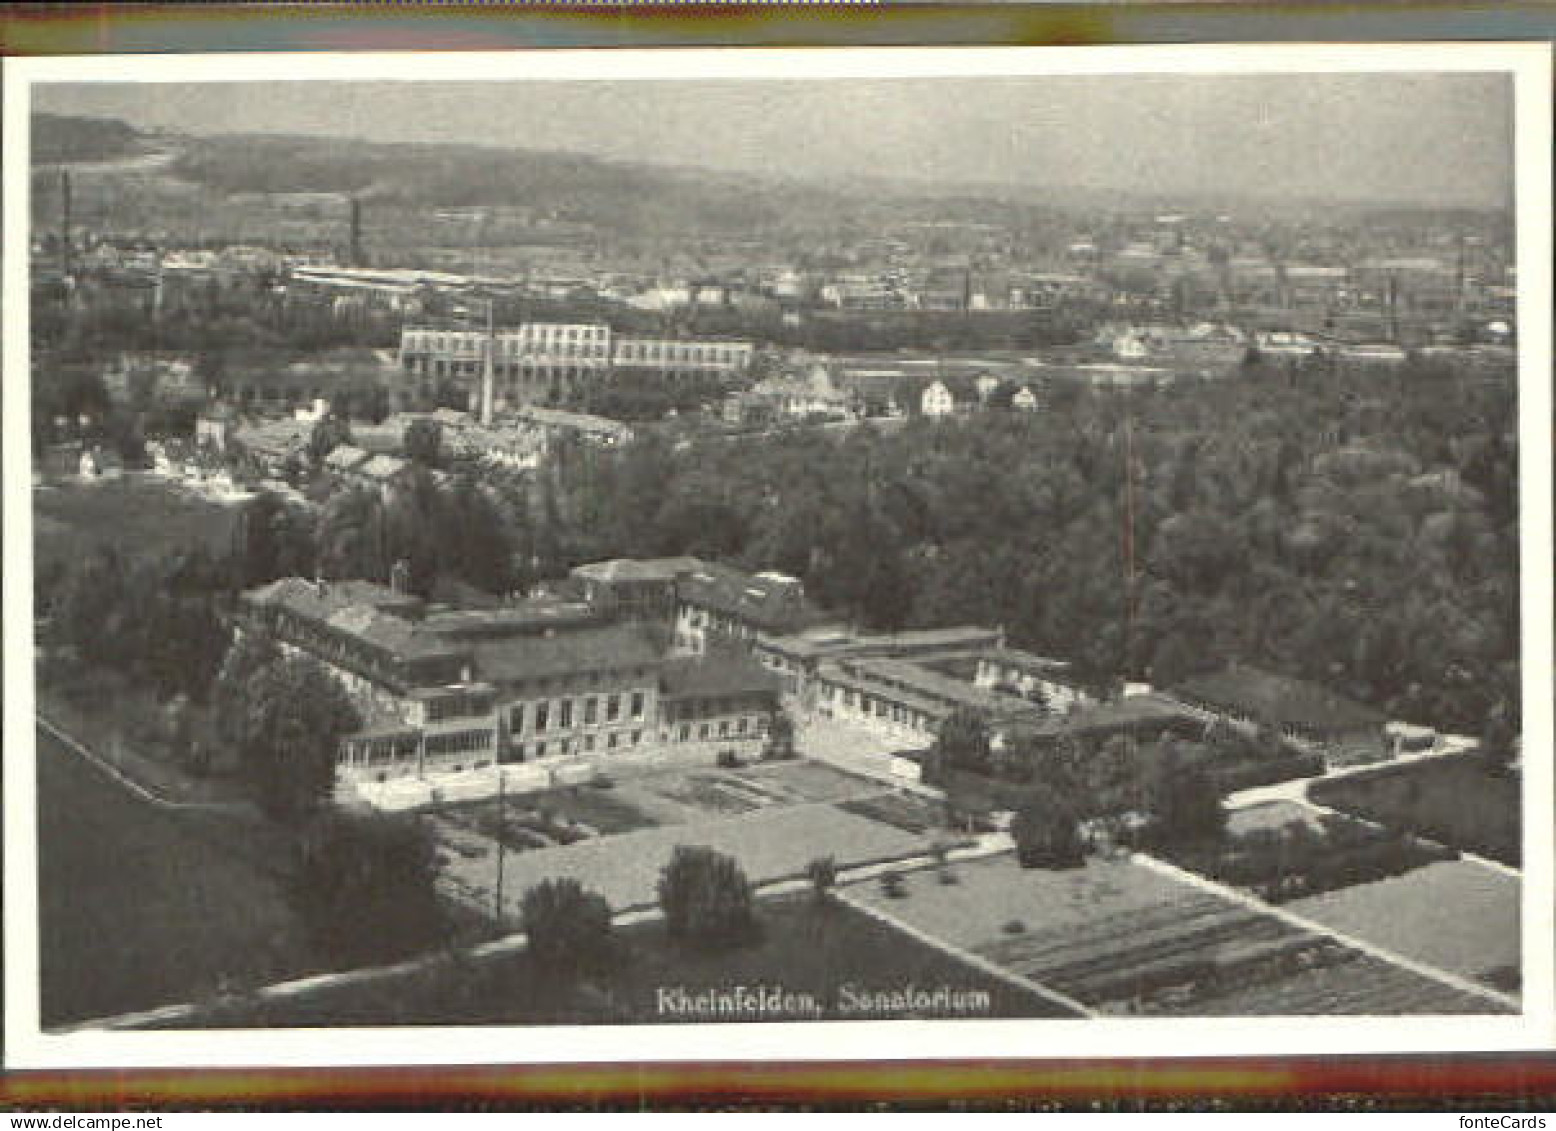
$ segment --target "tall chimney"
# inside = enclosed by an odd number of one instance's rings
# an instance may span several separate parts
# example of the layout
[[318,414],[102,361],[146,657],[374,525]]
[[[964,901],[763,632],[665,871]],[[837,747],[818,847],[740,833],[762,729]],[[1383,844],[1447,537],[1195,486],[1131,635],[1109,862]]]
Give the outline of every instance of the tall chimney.
[[350,207],[349,265],[354,267],[361,266],[361,206],[358,197],[352,196],[349,203]]
[[62,277],[66,280],[70,279],[72,268],[72,197],[69,171],[61,169],[60,174],[61,208],[62,212],[60,253]]
[[495,336],[494,313],[494,299],[487,298],[487,330],[484,349],[482,383],[480,401],[480,420],[483,425],[491,425],[493,413]]

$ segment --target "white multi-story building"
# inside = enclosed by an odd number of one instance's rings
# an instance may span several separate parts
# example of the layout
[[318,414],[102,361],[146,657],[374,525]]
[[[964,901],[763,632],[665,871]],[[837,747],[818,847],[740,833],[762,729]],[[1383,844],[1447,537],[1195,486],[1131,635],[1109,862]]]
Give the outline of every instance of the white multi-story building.
[[408,326],[401,332],[400,363],[421,395],[430,396],[443,382],[473,383],[484,378],[490,351],[493,408],[500,409],[530,403],[595,378],[631,373],[661,376],[669,380],[741,374],[750,367],[755,349],[750,341],[655,339],[617,336],[604,324],[527,323],[493,331]]

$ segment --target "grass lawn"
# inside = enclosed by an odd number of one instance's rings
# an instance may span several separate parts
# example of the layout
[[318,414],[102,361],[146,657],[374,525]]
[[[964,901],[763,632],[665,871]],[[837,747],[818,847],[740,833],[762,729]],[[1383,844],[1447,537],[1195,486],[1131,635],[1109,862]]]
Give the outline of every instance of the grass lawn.
[[202,543],[217,555],[227,552],[238,507],[218,504],[156,477],[134,474],[102,481],[57,480],[33,490],[35,569],[41,573],[49,563],[69,564],[95,544],[106,543],[131,554],[158,554]]
[[[203,776],[192,775],[167,745],[163,712],[152,692],[131,682],[123,673],[107,668],[80,666],[61,678],[48,678],[39,665],[38,707],[40,714],[89,747],[113,759],[126,774],[164,798],[177,801],[240,802],[247,798],[229,764]],[[203,707],[194,706],[194,733],[214,748],[212,721]]]
[[159,809],[129,795],[42,731],[37,734],[41,999],[42,1023],[48,1026],[197,999],[226,983],[268,982],[314,970],[300,927],[275,879],[222,843],[245,841],[246,830],[209,818]]
[[1467,755],[1438,757],[1384,767],[1379,770],[1330,781],[1319,780],[1309,787],[1309,795],[1319,804],[1350,812],[1395,829],[1416,833],[1455,848],[1480,854],[1516,867],[1520,862],[1521,811],[1519,775],[1489,774],[1475,757]]
[[[613,971],[584,986],[567,987],[535,969],[524,954],[485,959],[437,959],[418,971],[369,984],[323,989],[286,1001],[235,1001],[184,1027],[648,1023],[727,1019],[736,1021],[929,1015],[909,1009],[860,1014],[847,1011],[843,987],[865,995],[940,989],[964,993],[969,1016],[1032,1018],[1062,1016],[1052,1003],[989,976],[839,903],[818,906],[807,896],[768,900],[759,905],[762,939],[746,947],[708,952],[688,949],[669,939],[661,922],[643,923],[620,932],[621,954]],[[722,1016],[660,1008],[662,995],[671,1001],[711,991],[733,992],[742,988],[775,990],[788,996],[789,1012]]]
[[1516,984],[1520,961],[1520,884],[1518,878],[1468,860],[1435,863],[1402,875],[1294,901],[1286,906],[1298,915],[1406,957],[1501,988]]

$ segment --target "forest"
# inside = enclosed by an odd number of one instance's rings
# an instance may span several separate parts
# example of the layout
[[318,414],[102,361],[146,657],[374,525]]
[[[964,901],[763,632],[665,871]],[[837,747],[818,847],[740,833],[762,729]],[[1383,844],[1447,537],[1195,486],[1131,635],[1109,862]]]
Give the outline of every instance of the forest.
[[1070,660],[1100,688],[1126,678],[1167,686],[1234,659],[1320,683],[1407,720],[1476,733],[1492,715],[1516,720],[1520,698],[1515,383],[1511,375],[1464,374],[1436,361],[1415,360],[1393,372],[1342,372],[1319,360],[1296,368],[1255,364],[1241,381],[1189,383],[1130,393],[1053,389],[1041,414],[988,413],[942,422],[914,420],[889,433],[867,424],[842,436],[812,430],[730,444],[677,445],[649,436],[619,453],[564,452],[529,518],[543,574],[586,559],[689,553],[802,576],[815,601],[875,629],[977,622],[1005,627],[1014,645]]

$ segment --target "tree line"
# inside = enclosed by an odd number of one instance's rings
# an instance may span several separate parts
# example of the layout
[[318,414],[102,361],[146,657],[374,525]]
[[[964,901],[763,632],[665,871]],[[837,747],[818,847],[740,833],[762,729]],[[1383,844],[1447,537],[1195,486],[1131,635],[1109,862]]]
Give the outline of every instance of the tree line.
[[866,424],[841,436],[819,432],[675,446],[650,434],[617,453],[579,451],[543,475],[528,516],[535,539],[555,555],[541,569],[561,573],[572,563],[609,557],[693,554],[801,576],[815,601],[878,630],[974,623],[1005,626],[1012,644],[1072,661],[1081,677],[1103,689],[1127,677],[1165,687],[1234,659],[1319,683],[1408,720],[1477,731],[1492,713],[1516,720],[1519,700],[1515,389],[1511,376],[1464,373],[1442,363],[1415,361],[1392,373],[1342,371],[1316,360],[1294,367],[1252,366],[1243,380],[1193,382],[1127,393],[1055,387],[1039,414],[983,414],[946,421],[913,421],[889,431]]

